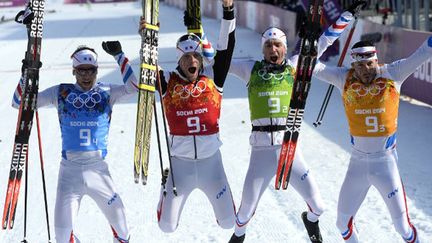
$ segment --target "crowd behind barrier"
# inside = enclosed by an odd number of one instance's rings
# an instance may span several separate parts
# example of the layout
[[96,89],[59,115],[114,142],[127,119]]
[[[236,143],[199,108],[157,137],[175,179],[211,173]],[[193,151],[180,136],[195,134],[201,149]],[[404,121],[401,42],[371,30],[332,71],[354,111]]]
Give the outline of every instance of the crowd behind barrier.
[[[236,10],[237,24],[255,31],[261,34],[268,26],[277,26],[284,30],[287,35],[289,52],[293,50],[297,41],[296,33],[299,25],[299,16],[305,12],[302,12],[304,1],[300,0],[244,0],[235,2],[237,6]],[[412,30],[386,25],[378,24],[364,19],[360,19],[353,38],[352,44],[359,40],[363,34],[377,32],[383,34],[383,40],[377,43],[378,55],[381,63],[389,63],[395,60],[406,57],[416,50],[417,47],[427,38],[431,35],[431,32],[425,32]],[[402,87],[402,94],[432,105],[432,71],[432,58],[419,67],[417,71],[409,77]],[[212,0],[201,0],[202,10],[204,16],[215,18],[220,18],[222,14],[219,6],[220,2]],[[133,1],[135,0],[64,0],[65,3],[91,3],[112,2]],[[0,0],[0,7],[7,7],[24,5],[26,0]],[[186,8],[186,0],[160,0],[167,4],[175,6],[182,9]],[[325,4],[332,2],[339,4],[340,8],[344,9],[347,5],[351,4],[352,0],[336,0],[332,1],[326,1]],[[368,8],[372,8],[384,1],[371,1]],[[342,36],[339,43],[344,44],[346,39]],[[349,65],[349,58],[346,58],[344,65]],[[390,12],[394,5],[389,5]],[[378,12],[381,9],[379,4]]]
[[[429,37],[432,33],[410,30],[397,27],[379,24],[363,19],[359,19],[351,45],[360,40],[362,35],[370,33],[381,33],[383,37],[381,41],[376,44],[380,63],[389,63],[408,56],[416,50],[419,45]],[[257,1],[236,1],[236,11],[237,25],[251,29],[258,33],[262,33],[268,26],[276,26],[282,28],[287,34],[289,49],[292,50],[296,39],[295,26],[296,12],[288,11],[279,7]],[[432,57],[428,61],[421,65],[414,74],[409,77],[402,87],[402,94],[423,102],[432,105]],[[202,15],[214,18],[219,18],[221,14],[218,1],[210,0],[201,0]],[[165,3],[182,9],[186,9],[186,1],[182,0],[165,0]],[[348,31],[346,31],[340,39],[340,42],[343,46]],[[350,65],[349,54],[345,59],[344,65]]]
[[0,8],[3,7],[8,7],[23,6],[26,2],[26,0],[0,0]]

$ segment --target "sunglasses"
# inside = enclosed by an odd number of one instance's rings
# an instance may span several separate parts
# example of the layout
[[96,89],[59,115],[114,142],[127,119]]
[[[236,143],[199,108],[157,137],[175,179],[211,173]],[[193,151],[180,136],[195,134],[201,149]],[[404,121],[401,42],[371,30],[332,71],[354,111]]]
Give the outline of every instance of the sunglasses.
[[94,75],[96,73],[97,69],[96,67],[92,67],[88,68],[75,68],[76,75],[77,74],[81,76],[90,75]]

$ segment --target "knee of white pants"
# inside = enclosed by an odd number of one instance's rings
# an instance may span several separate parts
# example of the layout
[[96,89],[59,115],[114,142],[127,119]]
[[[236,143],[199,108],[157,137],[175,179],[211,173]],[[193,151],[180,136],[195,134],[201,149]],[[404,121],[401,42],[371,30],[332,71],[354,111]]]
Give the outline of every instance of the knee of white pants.
[[323,201],[321,197],[319,196],[315,196],[309,199],[305,200],[309,208],[312,213],[318,216],[322,215],[325,210],[325,206]]
[[357,230],[355,229],[353,216],[345,214],[338,212],[336,225],[340,232],[342,237],[345,241],[345,242],[354,243],[358,242],[358,237]]
[[[72,228],[66,227],[68,228],[56,227],[55,228],[55,238],[57,243],[69,243],[70,241],[71,235],[73,231]],[[80,240],[74,234],[74,239],[76,243],[80,243]]]
[[234,215],[233,215],[229,217],[221,220],[217,220],[219,226],[224,229],[229,229],[233,227],[235,223],[236,219]]
[[402,213],[400,216],[392,219],[394,226],[395,230],[405,239],[409,237],[410,236],[412,231],[405,213]]
[[173,223],[167,223],[161,220],[158,223],[159,228],[164,232],[167,233],[171,233],[175,231],[178,225]]
[[242,202],[237,214],[237,216],[236,216],[238,221],[243,224],[247,222],[251,219],[255,212],[256,206],[254,205],[247,204],[243,202]]
[[129,242],[129,233],[127,227],[120,227],[114,228],[112,225],[111,227],[113,234],[113,242],[116,243],[125,243]]
[[356,231],[354,229],[353,234],[347,239],[343,241],[346,243],[359,243],[359,239]]
[[337,217],[336,225],[338,229],[342,232],[346,231],[347,230],[349,226],[349,222],[352,216],[353,215],[349,215],[338,212]]
[[113,243],[129,243],[129,238],[124,238],[126,239],[117,237],[114,236],[113,239]]

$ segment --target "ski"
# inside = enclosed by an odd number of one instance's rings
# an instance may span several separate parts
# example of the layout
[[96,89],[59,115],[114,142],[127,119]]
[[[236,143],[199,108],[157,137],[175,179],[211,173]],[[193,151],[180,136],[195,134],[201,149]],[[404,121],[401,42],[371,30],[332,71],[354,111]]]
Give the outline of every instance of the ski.
[[146,27],[141,32],[141,65],[137,111],[135,144],[134,157],[134,175],[135,183],[138,183],[141,175],[141,179],[144,186],[147,182],[150,145],[152,116],[156,78],[158,51],[158,35],[159,29],[158,24],[159,4],[159,0],[142,0],[143,19],[146,21]]
[[285,190],[288,186],[291,170],[303,117],[306,100],[311,84],[312,72],[315,66],[317,57],[317,43],[320,33],[320,23],[323,10],[323,4],[324,0],[312,0],[310,3],[308,15],[304,28],[303,36],[301,36],[301,45],[293,87],[289,110],[286,122],[287,130],[284,134],[276,175],[275,188],[279,190],[282,183],[282,188]]
[[45,0],[29,0],[26,10],[19,13],[16,18],[17,22],[25,24],[27,28],[28,39],[27,48],[24,61],[27,67],[23,70],[23,84],[21,87],[21,101],[18,115],[17,124],[12,157],[5,202],[2,220],[2,228],[5,229],[9,226],[9,230],[13,228],[20,189],[21,180],[28,158],[29,137],[33,123],[33,117],[37,106],[36,105],[38,92],[40,61],[42,36],[43,30],[43,21]]
[[193,18],[192,24],[187,26],[187,32],[189,33],[193,33],[197,35],[201,38],[203,34],[203,30],[201,22],[201,15],[200,0],[187,0],[186,6],[186,10],[189,16]]

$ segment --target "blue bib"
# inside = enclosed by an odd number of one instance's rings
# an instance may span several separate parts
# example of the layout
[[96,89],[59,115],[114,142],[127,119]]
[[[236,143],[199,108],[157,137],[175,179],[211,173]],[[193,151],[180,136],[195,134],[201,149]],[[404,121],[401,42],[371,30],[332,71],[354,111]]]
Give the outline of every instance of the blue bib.
[[72,84],[62,84],[59,86],[58,105],[58,113],[62,137],[62,144],[63,154],[67,151],[92,151],[101,150],[106,154],[107,143],[111,114],[112,110],[109,104],[110,93],[98,86],[86,92],[80,91]]

